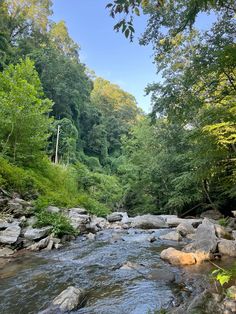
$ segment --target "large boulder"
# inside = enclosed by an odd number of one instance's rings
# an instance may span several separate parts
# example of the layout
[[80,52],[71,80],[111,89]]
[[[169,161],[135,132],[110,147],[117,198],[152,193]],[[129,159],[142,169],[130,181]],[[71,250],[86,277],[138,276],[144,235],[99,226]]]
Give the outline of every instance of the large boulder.
[[162,228],[166,228],[169,226],[165,223],[164,219],[159,216],[148,214],[147,215],[137,216],[132,220],[131,226],[135,228],[148,229],[155,229]]
[[12,223],[6,229],[2,231],[0,231],[0,243],[5,244],[12,244],[16,243],[20,235],[21,231],[20,225]]
[[78,210],[78,208],[73,208],[68,211],[68,216],[72,226],[76,229],[82,232],[86,231],[87,227],[87,225],[91,222],[91,218],[89,215],[85,214],[80,214]]
[[194,227],[196,227],[202,223],[202,219],[188,219],[180,218],[176,216],[172,215],[163,215],[159,217],[163,217],[165,221],[169,227],[176,227],[180,224],[185,223],[191,224]]
[[186,252],[192,252],[199,253],[202,257],[202,259],[205,255],[205,259],[211,259],[212,255],[212,253],[215,253],[217,248],[217,238],[215,232],[215,227],[213,223],[209,220],[205,218],[202,223],[203,224],[199,225],[196,231],[195,240],[194,242],[186,246],[183,250]]
[[166,234],[159,236],[159,239],[164,240],[179,241],[183,240],[182,239],[182,236],[177,231],[173,231],[171,232],[170,232]]
[[112,223],[115,222],[122,221],[123,216],[122,214],[118,212],[115,212],[107,216],[107,218],[108,222]]
[[219,253],[220,253],[224,255],[233,256],[231,257],[236,257],[236,241],[232,240],[223,239],[218,243],[218,247]]
[[52,228],[53,227],[49,226],[47,227],[39,228],[35,228],[29,227],[25,230],[24,235],[25,238],[29,240],[37,240],[41,239],[45,237],[51,232]]
[[84,290],[70,286],[65,290],[60,293],[53,301],[53,305],[59,307],[59,309],[63,312],[68,312],[74,310],[82,305],[85,299],[85,294]]
[[86,226],[87,230],[91,232],[95,232],[95,234],[98,230],[99,231],[103,229],[105,229],[110,225],[108,221],[104,218],[99,217],[95,216],[93,216],[92,215],[91,220]]
[[217,209],[210,209],[212,210],[208,210],[204,212],[199,216],[202,218],[206,218],[210,219],[219,220],[219,219],[224,217],[223,216]]
[[196,264],[196,260],[194,254],[192,253],[186,253],[178,250],[174,248],[170,247],[170,248],[163,250],[160,255],[161,259],[166,260],[171,264],[174,265],[191,265]]
[[185,237],[189,234],[193,234],[195,233],[195,229],[193,228],[192,224],[187,222],[182,222],[184,223],[179,224],[176,229],[176,230],[181,236]]

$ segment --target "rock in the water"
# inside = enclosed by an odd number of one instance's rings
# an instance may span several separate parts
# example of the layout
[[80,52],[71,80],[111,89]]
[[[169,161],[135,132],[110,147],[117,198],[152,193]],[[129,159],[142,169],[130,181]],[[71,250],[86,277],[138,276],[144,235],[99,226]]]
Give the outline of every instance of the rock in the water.
[[154,235],[149,237],[148,238],[147,240],[151,243],[155,242],[157,240],[155,236]]
[[0,248],[0,258],[3,257],[8,257],[12,255],[13,253],[14,255],[14,251],[11,249],[6,247],[4,248]]
[[151,229],[166,228],[168,227],[164,220],[159,216],[148,214],[147,215],[137,216],[134,218],[131,224],[132,227],[144,229]]
[[215,224],[215,231],[218,238],[228,239],[229,240],[233,240],[234,238],[232,234],[232,231],[222,226],[221,225]]
[[178,225],[176,230],[181,236],[185,237],[189,234],[193,234],[195,233],[195,229],[193,227],[191,223],[184,222]]
[[171,231],[173,232],[170,232],[164,235],[159,236],[159,239],[164,240],[179,241],[183,240],[182,239],[182,236],[177,232],[175,231]]
[[160,281],[169,282],[173,282],[175,281],[175,277],[174,273],[166,269],[154,269],[156,270],[151,270],[147,277],[148,277],[148,279]]
[[45,237],[49,234],[52,229],[52,227],[50,226],[46,227],[40,228],[33,228],[29,227],[25,230],[24,237],[29,240],[37,240],[41,239]]
[[137,263],[128,261],[129,262],[127,262],[120,267],[120,269],[125,270],[137,270],[143,267],[144,266]]
[[210,209],[212,210],[208,210],[204,212],[200,215],[201,218],[205,218],[217,220],[221,218],[223,218],[223,216],[219,211],[215,209]]
[[91,233],[89,233],[86,235],[87,239],[91,240],[95,240],[96,235],[90,232]]
[[191,302],[186,311],[186,313],[197,313],[223,313],[221,306],[210,292],[206,290],[203,291],[203,292],[195,296],[195,297]]
[[236,257],[236,241],[232,240],[223,239],[218,243],[218,247],[219,253],[220,253],[224,255],[233,256],[231,257]]
[[107,216],[107,220],[112,223],[113,222],[121,221],[123,217],[121,213],[120,213],[115,212]]
[[167,260],[170,264],[177,265],[191,265],[196,264],[196,260],[193,253],[187,253],[177,250],[174,248],[170,247],[170,248],[163,250],[160,255],[161,259]]
[[215,232],[215,227],[213,223],[209,220],[205,218],[202,223],[203,224],[199,225],[196,231],[196,235],[195,240],[194,242],[186,246],[184,249],[185,252],[195,252],[202,256],[203,259],[204,255],[206,259],[210,259],[212,255],[212,253],[216,253],[217,243],[217,238]]
[[84,290],[70,286],[65,290],[60,293],[53,301],[53,305],[58,306],[61,311],[65,312],[74,310],[82,305],[85,299],[85,294]]
[[[44,249],[48,246],[50,241],[50,237],[47,237],[43,239],[38,242],[37,242],[32,245],[26,248],[29,250],[32,251],[38,251]],[[52,243],[53,245],[53,242]]]
[[48,206],[47,209],[48,212],[53,213],[60,213],[61,211],[61,209],[57,207],[53,206]]
[[10,224],[5,230],[1,231],[0,232],[0,243],[5,244],[13,244],[17,242],[18,238],[20,235],[21,229],[19,225],[12,223],[14,224]]

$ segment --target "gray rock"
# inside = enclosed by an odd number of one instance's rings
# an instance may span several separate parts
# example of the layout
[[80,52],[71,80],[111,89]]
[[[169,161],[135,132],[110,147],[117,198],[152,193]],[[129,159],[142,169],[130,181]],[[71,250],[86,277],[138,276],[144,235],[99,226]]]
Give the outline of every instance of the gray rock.
[[235,285],[230,287],[227,289],[227,296],[231,299],[236,300],[236,286]]
[[46,248],[48,245],[50,241],[50,237],[47,237],[43,239],[36,243],[35,243],[32,245],[26,248],[29,250],[32,251],[38,251]]
[[91,219],[89,215],[81,214],[78,213],[77,209],[70,209],[68,213],[68,216],[72,226],[76,229],[77,229],[81,232],[82,232],[86,231],[87,227],[86,227],[91,221]]
[[179,241],[183,240],[182,239],[182,237],[177,231],[173,231],[171,232],[170,232],[164,235],[159,236],[159,239],[164,240]]
[[6,229],[10,224],[8,223],[10,222],[5,221],[7,220],[1,219],[0,220],[0,230]]
[[14,200],[12,200],[8,202],[8,208],[10,212],[18,211],[22,211],[23,209],[23,205],[20,203]]
[[29,226],[33,226],[38,222],[38,218],[35,216],[30,216],[32,217],[28,218],[26,224]]
[[0,243],[5,244],[13,244],[17,242],[18,236],[19,238],[21,231],[21,227],[20,229],[19,225],[12,223],[14,224],[10,224],[5,230],[1,231],[0,232]]
[[173,282],[175,281],[175,277],[174,273],[166,269],[154,269],[156,270],[151,270],[147,277],[148,279],[158,281],[169,282]]
[[86,235],[87,239],[91,240],[95,240],[95,236],[96,238],[95,234],[94,234],[90,232],[91,233],[89,233]]
[[223,239],[218,243],[218,247],[219,253],[220,253],[224,255],[233,256],[231,257],[236,257],[236,241],[232,240]]
[[223,313],[221,305],[216,301],[214,297],[209,291],[205,290],[203,292],[195,296],[195,297],[191,302],[186,311],[186,313],[192,314],[199,313],[213,313],[218,314]]
[[202,219],[188,219],[178,218],[177,216],[171,215],[163,215],[159,217],[164,217],[164,218],[166,222],[169,227],[177,227],[179,224],[184,223],[188,223],[195,227],[196,227],[202,223]]
[[31,206],[31,202],[25,201],[25,200],[18,197],[14,198],[13,201],[14,203],[18,203],[22,205],[23,207],[30,206]]
[[49,251],[53,249],[54,243],[52,239],[50,239],[48,244],[46,248],[44,249],[48,251]]
[[60,243],[55,243],[54,246],[55,249],[59,249],[63,247],[64,246]]
[[215,225],[215,231],[218,238],[228,239],[230,240],[234,239],[233,234],[232,236],[232,231],[228,228],[223,227],[223,226],[216,224]]
[[205,217],[201,225],[199,225],[196,231],[196,235],[195,240],[194,242],[186,246],[184,249],[185,252],[192,252],[203,253],[202,258],[204,255],[206,259],[210,259],[212,254],[216,252],[217,246],[217,238],[215,232],[215,227],[213,223]]
[[0,248],[0,258],[3,257],[8,257],[12,255],[13,253],[14,255],[14,251],[11,249],[6,247],[4,248]]
[[189,234],[193,234],[195,233],[195,229],[193,227],[191,223],[184,222],[178,225],[176,230],[181,236],[185,237]]
[[65,290],[60,293],[53,301],[53,305],[58,306],[59,306],[60,310],[64,312],[70,311],[74,310],[82,305],[85,299],[85,294],[84,290],[70,286]]
[[219,211],[215,209],[210,209],[212,210],[208,210],[204,212],[200,215],[201,218],[205,218],[217,220],[221,218],[223,218],[223,216]]
[[48,212],[53,213],[60,213],[61,211],[61,209],[57,207],[53,206],[48,206],[47,209]]
[[141,265],[137,263],[128,261],[129,262],[124,263],[120,268],[120,269],[125,270],[137,270],[144,267],[142,266],[144,265]]
[[131,224],[131,226],[135,228],[148,229],[154,229],[163,228],[167,228],[168,226],[163,219],[159,216],[148,214],[146,215],[140,216],[136,216],[133,220]]
[[122,221],[123,216],[121,215],[123,214],[115,212],[107,216],[107,220],[111,223],[113,222]]
[[86,215],[87,214],[87,210],[85,208],[77,207],[75,208],[70,208],[69,211],[82,215]]
[[52,227],[50,226],[46,227],[40,228],[35,228],[29,227],[25,230],[24,235],[25,238],[29,240],[37,240],[41,239],[45,237],[49,234],[52,229]]

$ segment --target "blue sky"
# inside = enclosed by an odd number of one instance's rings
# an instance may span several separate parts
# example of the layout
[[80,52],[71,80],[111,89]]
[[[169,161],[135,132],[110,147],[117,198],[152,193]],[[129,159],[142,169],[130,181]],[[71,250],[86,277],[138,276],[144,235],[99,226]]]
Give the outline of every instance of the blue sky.
[[[152,49],[150,46],[139,46],[137,38],[131,44],[122,34],[116,33],[113,29],[114,21],[109,15],[104,6],[110,1],[106,0],[54,0],[53,10],[54,12],[52,19],[56,21],[64,20],[67,24],[70,35],[81,47],[80,56],[81,61],[87,65],[92,70],[98,75],[118,85],[135,96],[139,105],[145,112],[150,112],[150,97],[144,97],[144,89],[147,84],[159,79],[156,74],[155,65],[153,64]],[[146,19],[145,15],[135,19],[136,34],[140,34],[145,30]],[[207,26],[211,20],[209,17],[201,17],[199,22],[201,26]]]

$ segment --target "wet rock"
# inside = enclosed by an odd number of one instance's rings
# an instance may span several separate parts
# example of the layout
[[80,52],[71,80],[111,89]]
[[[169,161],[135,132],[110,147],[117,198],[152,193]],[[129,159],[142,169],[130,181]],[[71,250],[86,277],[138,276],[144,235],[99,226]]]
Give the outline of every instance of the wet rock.
[[183,240],[182,239],[182,236],[177,232],[175,231],[173,231],[168,233],[164,235],[161,235],[159,238],[159,239],[164,240],[179,241]]
[[91,240],[95,240],[96,235],[90,232],[91,233],[89,233],[86,235],[87,239]]
[[25,238],[29,240],[37,240],[41,239],[45,237],[51,232],[52,228],[51,226],[47,226],[49,227],[37,228],[33,228],[29,227],[25,230],[24,235]]
[[158,270],[153,270],[148,274],[147,278],[152,280],[159,281],[170,282],[174,282],[175,280],[175,274],[172,272],[166,269],[156,269]]
[[205,218],[202,223],[202,224],[197,227],[195,239],[193,243],[187,245],[183,250],[183,251],[188,252],[195,252],[202,258],[205,256],[206,259],[210,259],[212,255],[212,253],[215,253],[217,248],[217,238],[215,232],[215,227],[213,223],[209,220]]
[[35,243],[32,245],[26,248],[29,250],[32,251],[38,251],[46,248],[48,245],[50,241],[50,237],[47,237],[43,239],[36,243]]
[[213,313],[218,314],[222,313],[222,306],[221,306],[210,292],[206,290],[203,291],[203,292],[195,296],[193,300],[192,300],[190,304],[187,308],[186,313],[200,313]]
[[127,261],[129,262],[127,262],[120,267],[120,269],[125,270],[137,270],[143,267],[143,265],[133,262]]
[[14,251],[11,249],[6,247],[4,248],[0,248],[0,258],[3,257],[8,257],[12,255],[13,253],[14,255]]
[[19,236],[20,236],[21,230],[20,226],[17,224],[11,223],[6,229],[2,231],[0,231],[0,243],[5,244],[12,244],[16,243]]
[[179,224],[176,229],[176,230],[182,237],[186,237],[189,234],[193,234],[195,233],[195,229],[193,228],[192,224],[187,222],[182,222],[184,223]]
[[215,231],[218,238],[220,238],[232,240],[233,238],[232,231],[228,228],[226,228],[220,225],[216,224],[215,225]]
[[91,222],[86,225],[86,229],[91,232],[97,232],[104,229],[108,228],[109,224],[110,225],[108,221],[104,218],[99,217],[95,216],[92,216],[91,218]]
[[147,240],[151,243],[155,242],[157,240],[155,236],[154,235],[149,237],[148,238]]
[[175,249],[170,247],[170,248],[163,250],[160,255],[161,259],[166,260],[171,264],[176,265],[189,265],[196,264],[196,260],[193,253],[186,253]]
[[218,247],[219,253],[220,253],[224,255],[233,256],[231,257],[236,257],[236,241],[232,240],[229,240],[223,239],[218,243]]
[[53,301],[53,305],[58,306],[59,308],[62,312],[66,312],[74,310],[82,305],[85,299],[85,294],[84,290],[70,286],[65,290],[60,293]]
[[64,246],[60,243],[55,243],[54,246],[55,249],[59,249],[63,247]]
[[227,289],[227,296],[231,299],[236,300],[236,286],[235,285],[230,287]]
[[108,223],[109,222],[111,223],[121,221],[123,217],[121,213],[115,212],[107,216]]
[[144,229],[153,229],[166,228],[168,227],[164,220],[159,216],[148,214],[146,215],[140,216],[136,216],[133,220],[131,224],[132,227]]
[[223,216],[219,211],[215,209],[210,209],[212,210],[208,210],[204,212],[199,216],[202,218],[206,218],[211,219],[218,220],[222,218],[223,218]]
[[47,209],[48,212],[53,213],[60,213],[61,211],[61,209],[57,207],[53,206],[48,206]]

